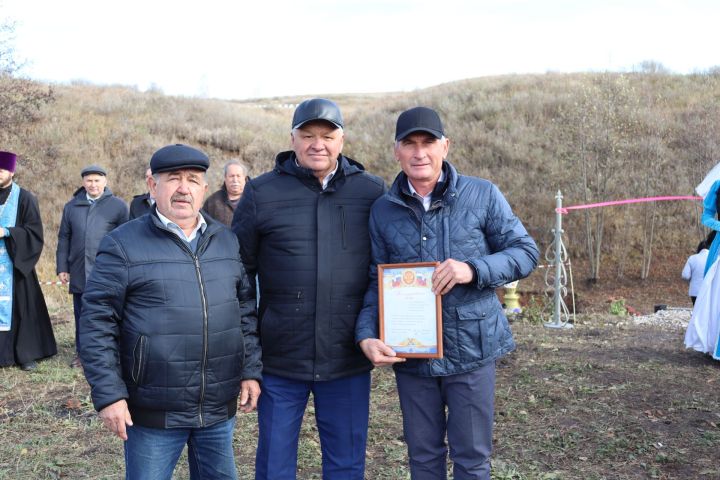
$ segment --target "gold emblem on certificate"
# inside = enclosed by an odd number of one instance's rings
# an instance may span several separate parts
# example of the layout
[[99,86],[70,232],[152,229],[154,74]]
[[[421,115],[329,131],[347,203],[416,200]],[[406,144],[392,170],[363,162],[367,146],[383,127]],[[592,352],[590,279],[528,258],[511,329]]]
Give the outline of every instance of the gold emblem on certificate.
[[432,275],[439,262],[423,262],[421,263],[393,264],[378,265],[380,339],[401,357],[416,358],[442,358],[442,326],[441,297],[432,293]]

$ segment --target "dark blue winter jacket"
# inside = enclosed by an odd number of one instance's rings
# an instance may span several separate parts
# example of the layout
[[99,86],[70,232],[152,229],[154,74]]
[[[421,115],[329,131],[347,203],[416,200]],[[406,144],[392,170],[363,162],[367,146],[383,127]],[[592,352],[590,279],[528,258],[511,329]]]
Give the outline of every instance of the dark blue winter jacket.
[[445,177],[433,196],[430,209],[425,212],[420,201],[410,195],[406,175],[401,172],[396,178],[389,192],[374,203],[370,217],[370,231],[372,246],[372,257],[369,288],[356,325],[356,341],[378,337],[378,299],[377,264],[443,261],[450,258],[471,264],[477,280],[473,283],[458,285],[442,297],[444,358],[429,361],[413,359],[394,365],[399,371],[422,376],[442,376],[468,372],[514,349],[515,345],[508,323],[495,292],[496,288],[529,275],[536,266],[539,253],[535,243],[496,186],[484,179],[460,175],[450,163],[443,162]]
[[385,184],[380,178],[366,173],[361,164],[341,155],[337,172],[324,190],[311,171],[298,166],[294,152],[283,152],[277,156],[275,169],[248,182],[236,211],[232,226],[240,241],[242,259],[251,278],[259,277],[260,298],[258,315],[265,373],[303,381],[326,381],[370,371],[372,367],[354,341],[354,326],[367,288],[370,251],[368,220],[371,204],[385,192]]
[[81,349],[80,353],[86,377],[91,386],[93,403],[98,410],[121,399],[127,399],[134,423],[159,428],[186,427],[203,427],[228,419],[235,414],[241,379],[261,379],[261,365],[254,295],[240,260],[237,238],[223,225],[207,217],[207,227],[198,240],[196,251],[162,224],[154,206],[151,212],[121,226],[106,236],[101,243],[94,269],[87,283],[80,322]]

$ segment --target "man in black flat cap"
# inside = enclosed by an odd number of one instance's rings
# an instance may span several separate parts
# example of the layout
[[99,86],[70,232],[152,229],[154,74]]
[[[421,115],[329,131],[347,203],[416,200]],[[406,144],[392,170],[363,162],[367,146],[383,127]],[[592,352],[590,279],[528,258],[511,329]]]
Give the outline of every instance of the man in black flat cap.
[[125,442],[126,479],[170,479],[183,448],[187,444],[190,479],[237,479],[232,443],[238,400],[243,413],[254,409],[260,393],[261,364],[254,293],[240,260],[238,240],[225,226],[199,212],[208,186],[204,175],[210,162],[203,152],[185,145],[169,145],[155,152],[150,161],[152,172],[149,189],[157,202],[150,212],[110,232],[101,242],[95,265],[86,285],[80,322],[81,354],[85,375],[92,388],[92,400],[105,426]]
[[234,217],[233,228],[240,241],[242,259],[251,278],[259,280],[259,318],[263,351],[263,391],[258,406],[259,436],[256,458],[256,479],[290,479],[296,476],[298,437],[309,395],[312,391],[322,452],[323,479],[363,479],[368,420],[370,375],[371,365],[353,342],[354,325],[367,285],[370,247],[368,225],[369,206],[384,192],[384,181],[368,174],[360,164],[341,154],[343,143],[343,120],[338,106],[330,100],[316,98],[302,102],[294,112],[290,137],[292,150],[277,155],[275,170],[248,181]]
[[37,200],[34,195],[14,182],[16,155],[10,152],[0,152],[0,366],[19,365],[22,370],[33,370],[38,367],[36,361],[56,354],[57,350],[51,323],[44,298],[35,269],[43,248],[44,240],[42,222]]
[[[90,165],[81,170],[82,186],[75,191],[72,198],[64,207],[58,237],[56,256],[56,269],[58,277],[63,284],[69,284],[69,290],[73,297],[76,332],[75,338],[76,352],[79,352],[78,322],[81,311],[82,297],[86,281],[94,264],[97,250],[101,240],[107,233],[128,220],[128,207],[125,201],[115,196],[107,186],[107,172],[100,165]],[[70,365],[74,367],[82,366],[76,354]]]

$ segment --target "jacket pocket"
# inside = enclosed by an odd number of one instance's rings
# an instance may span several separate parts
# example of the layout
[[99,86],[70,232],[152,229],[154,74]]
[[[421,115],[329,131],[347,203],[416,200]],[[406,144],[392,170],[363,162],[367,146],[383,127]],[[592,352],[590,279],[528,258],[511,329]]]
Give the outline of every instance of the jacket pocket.
[[494,294],[471,303],[456,306],[458,334],[457,347],[461,353],[460,357],[465,361],[474,361],[483,360],[492,356],[497,342],[496,333],[500,305]]
[[144,379],[147,363],[147,357],[149,349],[149,340],[147,336],[141,335],[136,342],[133,351],[133,365],[131,373],[131,377],[134,383],[138,385],[142,384]]

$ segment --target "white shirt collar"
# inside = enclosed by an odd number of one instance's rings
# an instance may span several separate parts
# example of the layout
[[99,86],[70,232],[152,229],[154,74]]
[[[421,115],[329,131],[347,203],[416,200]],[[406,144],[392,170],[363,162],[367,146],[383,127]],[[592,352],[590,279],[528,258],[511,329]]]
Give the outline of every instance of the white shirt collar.
[[160,220],[166,228],[176,234],[178,237],[187,242],[193,241],[197,235],[199,229],[203,234],[208,225],[200,212],[198,212],[198,221],[196,226],[188,237],[187,237],[181,227],[163,215],[158,210],[157,214]]
[[[427,195],[423,196],[418,193],[413,186],[409,178],[407,180],[409,189],[411,194],[415,197],[422,201],[423,206],[425,211],[428,211],[431,205],[433,190],[430,191]],[[438,179],[438,183],[444,180],[444,171],[441,170],[441,174]]]
[[[338,170],[340,161],[338,160],[337,159],[336,164],[334,170],[324,177],[322,181],[322,188],[323,190],[327,188],[327,186]],[[303,168],[299,163],[297,157],[295,159],[296,166]]]
[[336,164],[334,170],[328,174],[328,175],[323,178],[322,185],[323,190],[326,189],[330,181],[335,175],[339,167],[339,161],[336,161]]

